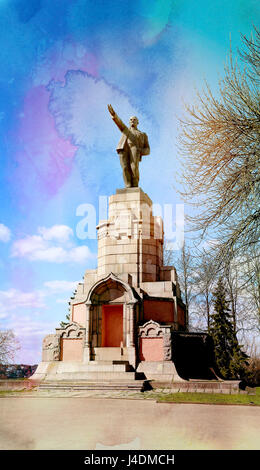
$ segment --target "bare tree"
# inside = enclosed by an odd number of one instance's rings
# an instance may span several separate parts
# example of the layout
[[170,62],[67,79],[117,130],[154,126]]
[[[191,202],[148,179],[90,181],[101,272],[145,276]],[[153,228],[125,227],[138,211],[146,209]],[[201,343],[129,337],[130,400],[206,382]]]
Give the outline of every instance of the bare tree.
[[228,299],[230,303],[231,317],[235,333],[237,333],[237,307],[239,291],[240,286],[239,283],[239,275],[238,270],[236,265],[231,261],[230,263],[225,265],[224,272],[224,278],[226,282],[226,288]]
[[183,300],[186,306],[186,324],[188,329],[189,321],[190,305],[193,296],[193,292],[192,288],[193,282],[192,275],[193,277],[193,257],[190,248],[189,249],[184,241],[181,251],[179,256],[174,256],[169,243],[165,242],[164,247],[164,265],[173,266],[177,269],[178,280],[183,297]]
[[248,307],[253,313],[255,317],[258,327],[260,332],[260,264],[259,249],[255,246],[251,246],[245,253],[240,262],[241,275],[243,282],[243,286],[246,286],[247,295],[248,299]]
[[19,343],[12,330],[1,330],[0,333],[0,364],[7,364],[11,361],[14,360],[15,354],[18,350],[20,348]]
[[203,250],[196,254],[196,268],[194,273],[193,280],[194,299],[197,305],[197,310],[199,315],[206,316],[206,321],[207,327],[208,333],[210,329],[210,320],[212,301],[212,288],[213,288],[216,275],[216,268],[214,260],[211,255],[211,253],[206,251],[207,250]]
[[164,241],[163,250],[163,265],[166,266],[174,266],[176,261],[176,259],[173,254],[173,250],[171,248],[171,243],[167,240]]
[[250,384],[250,381],[253,386],[259,386],[260,384],[260,353],[259,348],[256,344],[255,341],[251,341],[250,343],[246,345],[247,351],[249,355],[249,366],[248,370],[249,374],[249,382]]
[[[255,256],[253,256],[254,251],[251,250],[251,257],[249,262],[248,257],[248,252],[246,252],[246,256],[230,259],[229,263],[225,263],[224,267],[221,273],[222,278],[225,284],[226,294],[230,309],[230,316],[235,334],[238,335],[239,339],[243,344],[252,341],[259,328],[259,314],[256,302],[255,301],[255,289],[257,286],[255,282],[252,281],[256,279],[254,268],[257,264],[257,260]],[[248,268],[246,261],[250,263]],[[248,279],[248,275],[250,272],[250,279]]]
[[247,49],[239,51],[239,54],[243,61],[248,64],[248,69],[247,73],[250,78],[258,84],[259,84],[260,80],[259,76],[260,58],[259,35],[260,33],[255,26],[254,29],[256,36],[256,40],[255,42],[252,36],[249,40],[246,36],[242,35],[243,42]]
[[219,81],[219,96],[215,97],[207,84],[204,92],[198,93],[196,106],[186,106],[187,118],[180,121],[181,127],[179,146],[184,170],[182,177],[184,184],[183,196],[185,200],[199,209],[194,216],[187,217],[192,230],[198,231],[203,239],[209,235],[217,239],[216,259],[221,266],[225,261],[257,244],[260,236],[259,224],[260,216],[260,179],[259,175],[260,151],[260,96],[259,89],[260,51],[260,33],[255,29],[255,39],[242,39],[245,50],[240,51],[240,57],[244,62],[244,68],[240,69],[234,61],[231,52],[229,62],[225,68],[224,78]]
[[[192,254],[192,270],[189,277],[191,292],[189,305],[190,325],[196,331],[210,331],[213,309],[213,293],[216,287],[216,281],[218,277],[221,277],[225,285],[227,299],[230,309],[230,316],[234,331],[239,337],[240,341],[248,343],[249,339],[255,336],[259,328],[259,313],[257,300],[259,305],[258,285],[256,279],[260,280],[257,276],[259,265],[252,249],[250,260],[246,257],[234,258],[220,270],[216,267],[215,260],[210,249],[204,250],[193,249]],[[249,271],[251,279],[247,280]],[[246,260],[249,264],[249,268],[246,267]]]
[[192,256],[184,241],[179,261],[179,266],[181,270],[180,277],[184,295],[184,302],[186,306],[186,325],[190,325],[189,324],[190,303],[192,298],[192,283],[193,285],[192,278],[193,269],[192,262]]

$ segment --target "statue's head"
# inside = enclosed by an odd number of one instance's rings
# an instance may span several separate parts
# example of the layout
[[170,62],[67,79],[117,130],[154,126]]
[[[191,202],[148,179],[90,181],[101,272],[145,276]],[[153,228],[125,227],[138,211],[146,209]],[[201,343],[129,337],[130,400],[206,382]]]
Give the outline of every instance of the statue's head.
[[131,118],[130,116],[129,123],[130,127],[134,127],[136,129],[138,124],[139,124],[138,118],[136,116],[132,116]]

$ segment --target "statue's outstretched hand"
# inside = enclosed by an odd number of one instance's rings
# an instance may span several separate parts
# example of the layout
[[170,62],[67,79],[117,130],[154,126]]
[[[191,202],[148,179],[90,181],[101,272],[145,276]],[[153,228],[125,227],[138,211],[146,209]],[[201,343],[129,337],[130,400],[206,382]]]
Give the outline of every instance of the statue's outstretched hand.
[[125,126],[125,125],[121,120],[114,110],[111,104],[108,105],[108,110],[111,115],[114,122],[116,124],[119,129],[119,130],[123,132],[127,126]]
[[113,116],[117,115],[116,114],[111,104],[109,106],[108,104],[108,109],[111,115]]

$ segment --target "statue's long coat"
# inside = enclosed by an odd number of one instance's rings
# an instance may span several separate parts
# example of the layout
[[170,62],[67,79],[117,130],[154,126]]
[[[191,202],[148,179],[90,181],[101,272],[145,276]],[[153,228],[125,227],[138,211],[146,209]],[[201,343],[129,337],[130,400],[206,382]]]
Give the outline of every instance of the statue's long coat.
[[127,127],[119,117],[116,115],[112,117],[116,124],[122,132],[122,135],[118,144],[117,149],[116,149],[118,153],[122,152],[125,148],[128,143],[130,148],[133,146],[137,148],[141,152],[139,157],[141,161],[142,155],[149,155],[150,151],[150,148],[147,135],[137,129],[132,129]]

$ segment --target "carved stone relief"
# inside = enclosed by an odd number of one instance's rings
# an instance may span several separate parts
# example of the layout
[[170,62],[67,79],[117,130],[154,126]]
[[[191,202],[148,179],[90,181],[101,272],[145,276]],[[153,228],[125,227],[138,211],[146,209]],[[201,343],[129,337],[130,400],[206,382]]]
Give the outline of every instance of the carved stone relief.
[[163,337],[163,341],[164,361],[171,361],[172,359],[172,350],[171,331],[171,327],[158,324],[157,322],[151,320],[147,322],[143,325],[144,326],[139,327],[139,336],[142,337],[148,337],[152,338]]
[[59,361],[60,357],[60,340],[59,335],[55,334],[49,334],[44,338],[43,343],[42,354],[42,358],[43,362],[58,361]]

